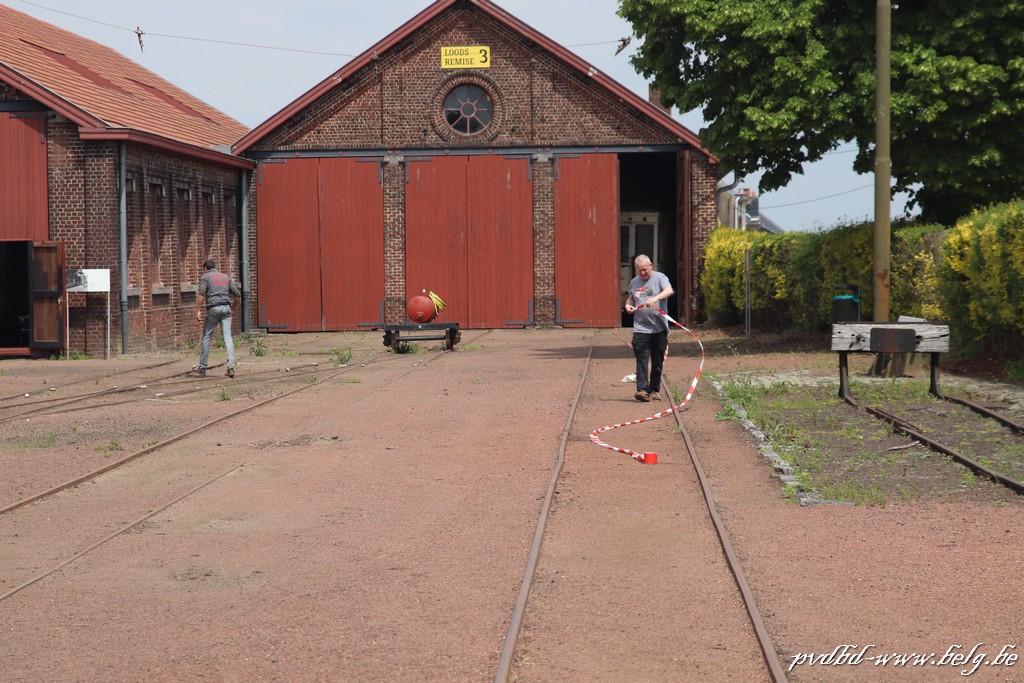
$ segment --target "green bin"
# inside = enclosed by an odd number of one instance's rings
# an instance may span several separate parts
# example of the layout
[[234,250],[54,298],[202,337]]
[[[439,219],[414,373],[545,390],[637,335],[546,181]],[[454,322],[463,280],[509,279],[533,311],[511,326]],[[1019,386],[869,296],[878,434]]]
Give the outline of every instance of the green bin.
[[838,284],[833,288],[838,292],[834,295],[832,305],[832,323],[851,322],[860,322],[860,295],[858,286],[849,284]]

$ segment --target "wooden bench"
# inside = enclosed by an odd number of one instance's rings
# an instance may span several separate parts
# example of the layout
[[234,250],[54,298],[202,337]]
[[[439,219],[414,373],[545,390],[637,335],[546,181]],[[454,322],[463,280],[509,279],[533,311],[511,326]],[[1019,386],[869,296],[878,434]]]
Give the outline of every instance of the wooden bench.
[[839,353],[840,386],[839,396],[853,404],[849,388],[848,353],[930,353],[930,393],[940,397],[939,382],[939,354],[949,351],[949,327],[925,322],[902,322],[892,323],[870,322],[833,323],[831,349]]

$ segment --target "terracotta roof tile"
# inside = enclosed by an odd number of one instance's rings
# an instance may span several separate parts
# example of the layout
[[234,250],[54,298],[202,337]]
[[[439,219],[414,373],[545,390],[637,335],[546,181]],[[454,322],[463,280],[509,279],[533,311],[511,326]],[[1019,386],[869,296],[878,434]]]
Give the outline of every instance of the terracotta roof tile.
[[202,148],[221,149],[232,144],[247,132],[247,127],[139,65],[113,49],[0,4],[0,65],[6,66],[8,73],[0,77],[10,81],[9,72],[14,72],[29,82],[21,85],[11,81],[12,86],[23,91],[36,87],[48,92],[59,104],[49,103],[63,115],[87,128],[97,126],[112,129],[128,129],[148,133]]

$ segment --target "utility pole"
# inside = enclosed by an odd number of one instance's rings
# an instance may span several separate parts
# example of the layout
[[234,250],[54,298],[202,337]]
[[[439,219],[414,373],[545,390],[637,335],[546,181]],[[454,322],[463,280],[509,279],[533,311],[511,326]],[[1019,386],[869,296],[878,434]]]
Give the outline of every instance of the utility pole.
[[[891,168],[890,145],[890,83],[891,43],[891,0],[876,0],[876,27],[875,142],[874,185],[875,191],[873,245],[873,321],[878,322],[889,322],[891,252],[890,245],[891,224],[890,189]],[[878,353],[869,374],[876,376],[891,376],[895,369],[894,354]]]
[[874,169],[874,186],[875,190],[874,213],[873,252],[874,285],[873,308],[875,322],[888,322],[890,315],[890,223],[891,203],[890,110],[891,15],[891,0],[876,0],[876,84],[875,88],[876,142]]

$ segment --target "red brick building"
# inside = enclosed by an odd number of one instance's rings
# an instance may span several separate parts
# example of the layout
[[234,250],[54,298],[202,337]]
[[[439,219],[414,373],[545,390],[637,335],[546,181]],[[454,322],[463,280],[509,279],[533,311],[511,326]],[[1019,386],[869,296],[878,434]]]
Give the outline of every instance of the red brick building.
[[621,299],[635,253],[648,253],[676,287],[673,309],[682,320],[700,319],[699,272],[708,233],[716,226],[717,160],[701,147],[697,136],[655,105],[638,96],[487,0],[439,0],[236,142],[233,152],[258,163],[249,185],[249,234],[256,298],[250,311],[256,325],[275,331],[364,329],[406,321],[405,300],[430,289],[449,303],[440,320],[477,328],[541,325],[610,326],[622,324]]
[[[244,188],[252,163],[232,155],[229,148],[248,128],[108,48],[0,4],[0,356],[59,352],[64,347],[96,356],[115,353],[178,345],[199,337],[194,315],[202,261],[210,256],[235,277],[245,283],[243,226]],[[108,340],[107,295],[101,292],[64,292],[67,270],[109,271],[110,336]]]

